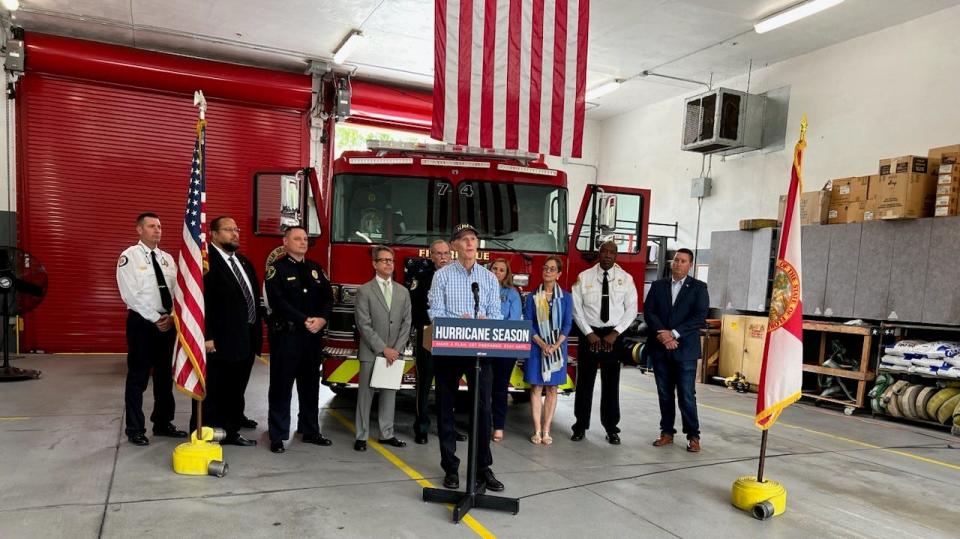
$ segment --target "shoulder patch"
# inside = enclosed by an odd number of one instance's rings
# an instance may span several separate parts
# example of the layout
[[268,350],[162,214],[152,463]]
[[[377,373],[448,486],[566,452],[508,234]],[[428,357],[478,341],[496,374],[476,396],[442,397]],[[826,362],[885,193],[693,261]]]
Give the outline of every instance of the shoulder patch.
[[313,278],[315,279],[319,279],[319,274],[317,270],[315,268],[311,273]]
[[118,263],[118,267],[124,267],[129,261],[128,257],[122,254],[119,258]]
[[266,279],[269,280],[273,278],[276,274],[276,268],[272,265],[271,265],[267,267],[266,275]]
[[417,289],[418,285],[418,280],[415,278],[414,278],[411,283],[410,290],[412,291]]

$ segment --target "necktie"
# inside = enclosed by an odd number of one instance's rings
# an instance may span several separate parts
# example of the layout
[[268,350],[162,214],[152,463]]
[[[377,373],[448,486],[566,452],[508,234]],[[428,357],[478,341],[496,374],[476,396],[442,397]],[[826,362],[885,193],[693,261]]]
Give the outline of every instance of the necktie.
[[392,298],[390,282],[387,281],[383,283],[383,292],[386,305],[389,311],[390,307],[391,309]]
[[172,299],[163,273],[159,263],[158,262],[155,251],[151,251],[151,259],[157,281],[161,299],[162,306],[166,314],[172,311]]
[[247,322],[253,324],[256,320],[256,312],[254,300],[251,293],[242,276],[241,271],[236,261],[235,257],[231,255],[229,258],[232,271],[239,283],[247,306]]
[[609,287],[608,272],[604,270],[602,285],[602,293],[600,315],[601,322],[607,322],[609,319]]

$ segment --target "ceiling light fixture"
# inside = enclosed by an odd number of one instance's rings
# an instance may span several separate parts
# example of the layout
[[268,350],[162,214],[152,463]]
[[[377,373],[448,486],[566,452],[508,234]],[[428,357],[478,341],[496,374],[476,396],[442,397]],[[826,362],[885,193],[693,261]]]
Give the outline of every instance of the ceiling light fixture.
[[2,6],[9,11],[16,11],[20,6],[19,0],[2,0],[0,3],[2,3]]
[[608,94],[618,89],[622,85],[623,81],[622,79],[615,79],[605,83],[586,92],[585,99],[587,101],[592,101],[600,97]]
[[363,36],[363,33],[357,29],[352,29],[335,50],[333,57],[333,62],[338,65],[343,64],[346,59],[353,52]]
[[842,3],[845,0],[808,0],[762,20],[755,25],[754,29],[759,35],[794,22]]

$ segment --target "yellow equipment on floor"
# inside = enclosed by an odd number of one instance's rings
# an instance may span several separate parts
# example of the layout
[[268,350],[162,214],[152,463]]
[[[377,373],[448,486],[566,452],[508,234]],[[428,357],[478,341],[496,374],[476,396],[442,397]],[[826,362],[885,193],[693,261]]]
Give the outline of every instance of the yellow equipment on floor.
[[777,482],[767,479],[762,482],[758,482],[756,476],[745,476],[737,479],[733,485],[731,497],[732,504],[739,509],[749,512],[757,519],[762,520],[784,513],[786,506],[786,489]]
[[228,472],[228,465],[223,460],[223,447],[217,443],[225,437],[225,432],[221,429],[216,429],[209,427],[203,427],[201,439],[197,439],[197,431],[191,432],[191,441],[177,445],[173,453],[173,468],[176,473],[187,475],[208,475],[222,477]]

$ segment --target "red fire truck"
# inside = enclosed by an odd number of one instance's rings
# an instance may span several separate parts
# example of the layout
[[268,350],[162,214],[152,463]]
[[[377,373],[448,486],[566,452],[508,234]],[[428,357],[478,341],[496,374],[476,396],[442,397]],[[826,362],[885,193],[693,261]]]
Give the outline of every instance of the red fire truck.
[[[333,162],[332,173],[320,180],[312,170],[256,174],[254,181],[255,230],[249,249],[262,253],[277,245],[282,225],[295,223],[304,224],[314,242],[308,256],[325,266],[337,301],[327,331],[327,357],[323,366],[323,382],[335,390],[356,386],[359,368],[353,303],[357,287],[371,278],[370,247],[380,243],[394,248],[397,261],[394,279],[407,285],[428,260],[428,246],[436,238],[448,238],[453,225],[468,221],[480,231],[480,263],[502,257],[508,260],[522,294],[540,285],[541,268],[548,255],[558,256],[565,262],[560,284],[568,291],[579,273],[595,262],[598,243],[613,236],[620,246],[618,262],[642,284],[645,262],[650,190],[615,186],[589,185],[583,194],[575,220],[569,220],[567,180],[565,172],[548,168],[536,154],[514,151],[493,151],[454,145],[368,141],[368,152],[346,152]],[[414,361],[408,361],[403,386],[411,389],[415,380]],[[574,388],[576,362],[571,358],[565,390]],[[512,375],[514,389],[525,389],[519,367]],[[278,246],[267,258],[268,263],[283,251]]]

